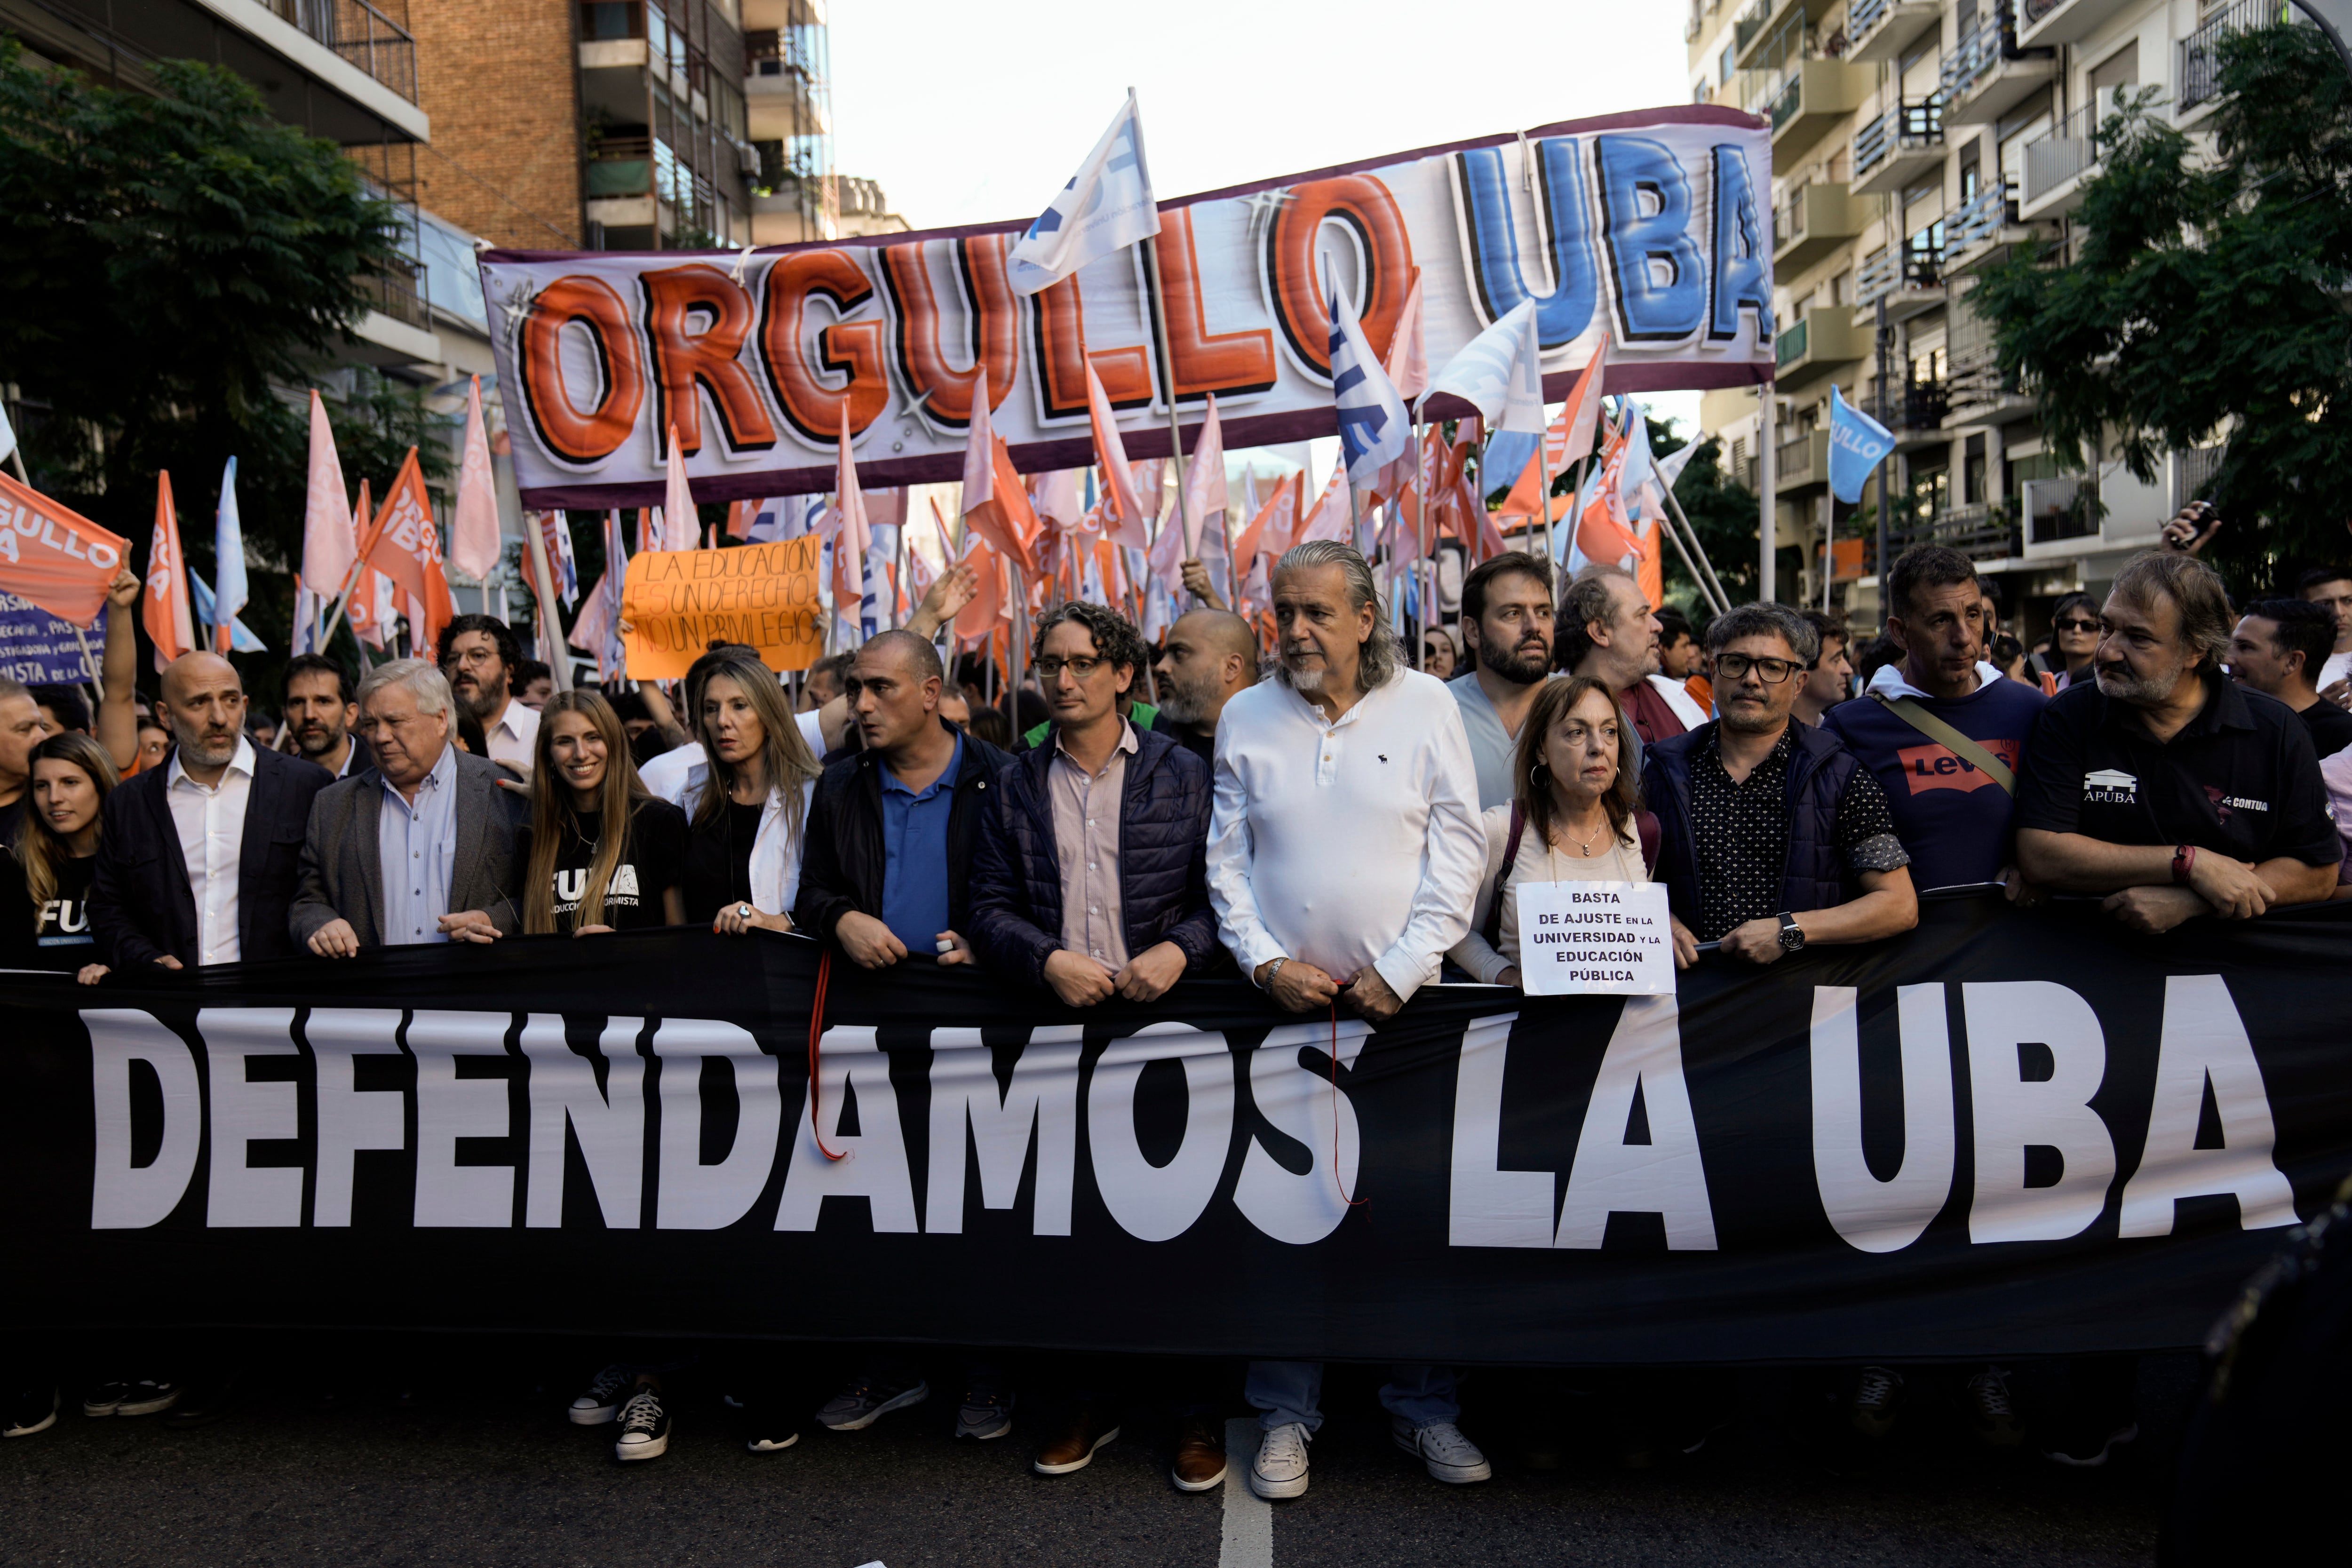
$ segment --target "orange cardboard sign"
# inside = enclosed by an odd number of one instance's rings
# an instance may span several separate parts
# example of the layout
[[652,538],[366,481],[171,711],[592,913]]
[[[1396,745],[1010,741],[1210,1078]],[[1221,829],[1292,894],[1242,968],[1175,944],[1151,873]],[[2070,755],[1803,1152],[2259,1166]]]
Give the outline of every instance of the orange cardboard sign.
[[778,671],[806,668],[824,654],[824,627],[817,577],[820,539],[807,534],[798,539],[749,546],[680,552],[645,551],[629,559],[624,585],[622,627],[628,677],[640,680],[680,679],[714,638],[757,647],[764,663]]

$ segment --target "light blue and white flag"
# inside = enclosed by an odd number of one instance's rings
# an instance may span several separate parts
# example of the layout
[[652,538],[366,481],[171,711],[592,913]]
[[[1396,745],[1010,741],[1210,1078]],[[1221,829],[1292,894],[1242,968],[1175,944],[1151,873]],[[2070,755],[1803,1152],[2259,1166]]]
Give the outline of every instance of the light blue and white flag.
[[1079,170],[1007,254],[1007,275],[1014,292],[1032,295],[1074,274],[1088,263],[1159,232],[1160,222],[1148,173],[1136,98],[1131,89],[1127,101]]
[[1531,300],[1508,313],[1455,357],[1457,363],[1479,344],[1510,325],[1509,353],[1495,412],[1481,406],[1492,435],[1481,464],[1481,488],[1488,493],[1516,485],[1537,453],[1546,427],[1537,320]]
[[[1444,393],[1456,395],[1475,405],[1490,429],[1501,427],[1498,423],[1514,391],[1515,366],[1530,344],[1537,302],[1530,299],[1504,315],[1462,348],[1437,372],[1423,399]],[[1536,394],[1536,429],[1541,429],[1540,391]]]
[[[205,647],[216,648],[217,606],[214,591],[201,575],[191,570],[186,574],[191,595],[193,619],[206,627]],[[268,651],[267,645],[239,618],[232,618],[229,651],[253,653]]]
[[[226,460],[216,517],[215,591],[223,614],[232,618],[248,603],[248,590],[244,547],[236,491],[236,458],[233,456]],[[217,626],[210,614],[202,617]]]
[[1845,403],[1833,383],[1829,447],[1830,487],[1838,500],[1850,504],[1858,503],[1870,475],[1894,447],[1893,433],[1870,416]]
[[1402,399],[1364,335],[1352,303],[1337,288],[1326,262],[1325,291],[1328,304],[1329,357],[1339,430],[1350,484],[1358,489],[1372,489],[1384,468],[1408,452],[1412,436],[1411,418]]

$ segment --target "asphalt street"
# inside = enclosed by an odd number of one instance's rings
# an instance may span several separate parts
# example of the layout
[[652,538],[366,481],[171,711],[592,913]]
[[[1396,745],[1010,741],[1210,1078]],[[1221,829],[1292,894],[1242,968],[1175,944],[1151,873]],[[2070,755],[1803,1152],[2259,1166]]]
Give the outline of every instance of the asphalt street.
[[609,1430],[570,1426],[562,1411],[575,1387],[528,1352],[469,1347],[403,1373],[251,1377],[234,1418],[203,1431],[173,1432],[156,1419],[85,1418],[75,1405],[48,1433],[0,1445],[0,1564],[215,1564],[782,1565],[814,1568],[992,1563],[1247,1568],[1407,1564],[2147,1563],[2189,1369],[2161,1365],[2142,1374],[2146,1437],[2106,1470],[2064,1473],[2029,1455],[1981,1451],[1931,1392],[1919,1394],[1895,1436],[1873,1447],[1842,1436],[1825,1377],[1750,1373],[1738,1386],[1742,1414],[1693,1458],[1629,1470],[1570,1412],[1564,1463],[1533,1470],[1506,1412],[1515,1376],[1493,1373],[1471,1384],[1464,1426],[1494,1457],[1496,1479],[1481,1487],[1442,1487],[1391,1446],[1370,1374],[1334,1368],[1307,1496],[1269,1507],[1238,1491],[1184,1496],[1166,1482],[1164,1430],[1147,1415],[1076,1475],[1047,1479],[1028,1470],[1037,1421],[997,1443],[955,1443],[946,1394],[857,1434],[834,1435],[803,1422],[800,1445],[772,1456],[744,1452],[719,1376],[684,1379],[669,1454],[628,1467],[612,1461]]

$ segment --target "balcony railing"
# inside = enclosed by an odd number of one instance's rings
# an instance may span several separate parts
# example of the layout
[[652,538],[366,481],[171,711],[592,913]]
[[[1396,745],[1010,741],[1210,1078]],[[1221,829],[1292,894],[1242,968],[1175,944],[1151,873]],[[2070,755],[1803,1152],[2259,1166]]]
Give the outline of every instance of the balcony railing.
[[2014,518],[1987,503],[1948,508],[1929,520],[1891,530],[1889,543],[1896,554],[1916,546],[1932,544],[1952,549],[1977,561],[2000,560],[2020,554],[2021,534]]
[[2095,100],[2074,110],[2044,136],[2026,144],[2023,161],[2022,203],[2031,205],[2062,184],[2100,163],[2110,150],[2101,142],[2102,120],[2116,112],[2112,106],[2104,106]]
[[1956,102],[1998,68],[2002,58],[2002,41],[1998,26],[1980,25],[1960,39],[1956,47],[1943,58],[1939,73],[1944,101]]
[[1776,367],[1785,367],[1803,358],[1807,351],[1809,341],[1810,316],[1800,316],[1797,320],[1783,327],[1777,335],[1775,342]]
[[1949,406],[1948,391],[1944,382],[1916,380],[1891,387],[1869,399],[1868,407],[1873,416],[1892,431],[1939,431]]
[[416,328],[430,331],[432,324],[431,312],[424,295],[423,266],[415,265],[412,276],[381,271],[362,272],[355,280],[371,309]]
[[266,0],[273,13],[333,51],[385,87],[414,103],[417,95],[415,40],[405,27],[406,0],[389,0],[401,22],[363,0]]
[[2240,0],[2178,44],[2180,58],[2179,73],[2179,112],[2184,114],[2220,95],[2221,42],[2227,37],[2284,22],[2287,8],[2282,0]]
[[1945,231],[1947,253],[1955,256],[1996,237],[2003,227],[2017,225],[2017,192],[2014,181],[1987,181],[1969,200],[1945,219]]
[[1743,54],[1769,18],[1771,11],[1771,0],[1753,0],[1734,21],[1734,44],[1735,57]]
[[1885,249],[1867,258],[1856,271],[1856,303],[1866,307],[1898,289],[1930,290],[1942,286],[1945,252],[1945,225],[1940,219],[1912,235],[1901,247]]
[[1849,7],[1845,29],[1850,39],[1858,44],[1881,21],[1891,7],[1894,0],[1853,0]]
[[1812,433],[1809,432],[1777,447],[1775,469],[1777,481],[1783,489],[1816,478],[1812,472],[1816,443]]
[[1934,99],[1905,101],[1891,108],[1856,131],[1853,144],[1853,166],[1856,178],[1864,177],[1897,150],[1942,146],[1944,138],[1941,100]]

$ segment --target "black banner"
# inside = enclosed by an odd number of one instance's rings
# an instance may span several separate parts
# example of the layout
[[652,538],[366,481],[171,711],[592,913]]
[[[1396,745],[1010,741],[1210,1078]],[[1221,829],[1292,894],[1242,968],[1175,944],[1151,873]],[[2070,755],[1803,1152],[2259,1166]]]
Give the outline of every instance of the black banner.
[[2,976],[0,1217],[20,1279],[5,1317],[21,1329],[122,1324],[372,1326],[926,1342],[1245,1355],[1549,1363],[1971,1358],[2194,1344],[2238,1283],[2352,1168],[2345,906],[2136,939],[2085,909],[2017,914],[1994,897],[1927,900],[1917,931],[1874,948],[1815,950],[1762,970],[1710,958],[1669,998],[1532,1000],[1478,986],[1427,990],[1389,1026],[1276,1015],[1244,984],[1189,984],[1158,1005],[1073,1012],[955,970],[832,971],[817,1104],[828,1159],[810,1129],[807,1028],[819,961],[800,939],[660,932],[240,966],[93,991],[25,974]]

